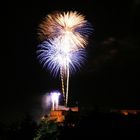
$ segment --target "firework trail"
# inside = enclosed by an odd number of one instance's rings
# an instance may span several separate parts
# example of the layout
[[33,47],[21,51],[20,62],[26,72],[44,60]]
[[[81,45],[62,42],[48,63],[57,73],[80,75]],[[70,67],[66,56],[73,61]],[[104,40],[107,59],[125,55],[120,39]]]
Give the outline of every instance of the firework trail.
[[76,12],[62,12],[58,13],[54,13],[47,16],[46,17],[39,26],[39,28],[38,32],[39,38],[42,42],[38,47],[38,48],[37,52],[40,63],[43,64],[43,68],[47,68],[54,74],[52,75],[57,75],[59,72],[61,76],[62,90],[66,105],[67,105],[68,99],[68,95],[69,77],[70,73],[71,73],[81,66],[86,55],[85,56],[85,51],[84,49],[87,43],[88,36],[89,36],[92,31],[91,25],[88,23],[84,16]]

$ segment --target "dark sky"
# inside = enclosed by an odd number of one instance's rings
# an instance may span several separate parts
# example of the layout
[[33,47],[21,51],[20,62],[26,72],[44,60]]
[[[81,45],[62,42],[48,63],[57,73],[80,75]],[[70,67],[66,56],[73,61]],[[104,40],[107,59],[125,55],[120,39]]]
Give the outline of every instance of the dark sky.
[[37,60],[35,52],[37,44],[37,27],[44,16],[53,11],[62,11],[75,10],[80,12],[85,15],[87,19],[94,26],[94,31],[89,40],[89,45],[87,46],[88,56],[87,61],[81,71],[70,77],[70,103],[74,104],[77,100],[81,106],[91,107],[95,105],[104,108],[121,108],[125,107],[132,108],[140,108],[140,85],[139,87],[140,79],[139,69],[140,53],[140,40],[139,36],[140,29],[139,24],[140,10],[140,4],[139,0],[129,0],[125,1],[119,0],[80,0],[76,1],[72,0],[68,1],[56,0],[47,0],[43,2],[24,3],[20,2],[12,8],[14,14],[9,10],[9,20],[8,28],[13,30],[8,32],[8,38],[9,48],[7,53],[8,57],[6,57],[6,72],[4,80],[6,81],[6,86],[1,94],[1,109],[2,111],[0,119],[5,121],[10,118],[14,120],[27,112],[34,114],[40,112],[41,100],[41,96],[52,89],[61,89],[59,78],[52,78],[49,72],[44,70]]

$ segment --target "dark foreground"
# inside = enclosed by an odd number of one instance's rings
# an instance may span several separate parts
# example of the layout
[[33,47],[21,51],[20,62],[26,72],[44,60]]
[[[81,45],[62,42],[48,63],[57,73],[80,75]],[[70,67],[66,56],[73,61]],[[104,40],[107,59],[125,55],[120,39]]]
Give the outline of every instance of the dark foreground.
[[103,113],[96,111],[88,112],[77,113],[69,112],[66,117],[66,119],[64,123],[63,124],[59,124],[54,122],[41,122],[39,125],[28,116],[20,123],[16,123],[8,126],[6,126],[1,123],[0,126],[0,140],[53,140],[67,140],[72,139],[70,140],[79,139],[96,139],[104,137],[105,138],[112,138],[110,139],[118,138],[122,138],[123,135],[126,138],[130,136],[134,139],[137,137],[140,137],[140,113],[136,114],[130,114],[126,115],[118,113]]

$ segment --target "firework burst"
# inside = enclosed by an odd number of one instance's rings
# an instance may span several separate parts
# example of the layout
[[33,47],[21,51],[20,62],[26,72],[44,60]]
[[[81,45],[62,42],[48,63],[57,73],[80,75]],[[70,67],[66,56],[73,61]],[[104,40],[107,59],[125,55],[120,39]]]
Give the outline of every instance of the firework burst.
[[86,21],[84,16],[75,11],[76,12],[66,12],[54,13],[47,16],[45,18],[39,26],[39,30],[38,34],[41,41],[45,40],[48,38],[54,38],[59,37],[59,39],[61,39],[65,38],[71,43],[69,44],[73,44],[72,47],[81,47],[83,48],[87,43],[87,39],[90,34],[92,31],[91,25],[87,20]]
[[85,46],[87,45],[87,41],[88,37],[92,31],[92,29],[90,24],[86,19],[85,21],[85,17],[77,12],[61,12],[59,13],[54,13],[47,16],[45,18],[39,26],[39,30],[38,34],[40,39],[42,42],[38,47],[37,53],[39,61],[43,66],[44,68],[48,68],[53,74],[54,75],[58,75],[56,74],[60,73],[62,85],[62,90],[66,105],[67,107],[68,97],[69,77],[70,74],[78,68],[80,68],[84,61],[85,55],[86,57]]
[[55,76],[60,72],[61,66],[65,72],[67,67],[68,68],[70,69],[70,73],[76,72],[76,70],[80,68],[83,63],[84,65],[84,61],[86,57],[86,52],[85,50],[81,48],[81,49],[75,51],[73,50],[68,50],[67,47],[65,48],[59,39],[57,39],[53,40],[45,41],[38,45],[37,56],[39,60],[39,61],[43,66],[46,70],[46,68],[50,70],[51,73]]

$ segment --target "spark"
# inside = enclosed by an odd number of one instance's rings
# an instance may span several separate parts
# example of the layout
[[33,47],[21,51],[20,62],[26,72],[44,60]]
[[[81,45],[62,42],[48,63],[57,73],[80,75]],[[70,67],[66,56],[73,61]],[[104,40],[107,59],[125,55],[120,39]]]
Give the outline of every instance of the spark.
[[58,108],[59,103],[59,99],[60,93],[58,92],[51,92],[50,95],[51,95],[52,105],[52,110],[57,110]]

